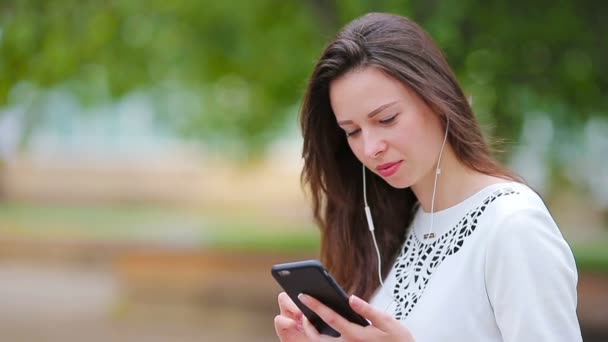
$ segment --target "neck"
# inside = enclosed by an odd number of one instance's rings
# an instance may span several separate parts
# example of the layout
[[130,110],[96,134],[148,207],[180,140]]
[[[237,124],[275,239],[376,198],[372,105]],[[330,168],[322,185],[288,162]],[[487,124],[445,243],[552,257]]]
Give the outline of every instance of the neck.
[[[446,149],[442,158],[441,165],[441,173],[438,177],[433,211],[440,211],[456,205],[475,193],[487,186],[495,183],[504,182],[505,180],[500,178],[483,174],[471,169],[467,167],[458,160],[450,147],[446,145]],[[419,202],[424,212],[431,212],[434,183],[435,181],[435,168],[433,168],[425,177],[411,187]]]

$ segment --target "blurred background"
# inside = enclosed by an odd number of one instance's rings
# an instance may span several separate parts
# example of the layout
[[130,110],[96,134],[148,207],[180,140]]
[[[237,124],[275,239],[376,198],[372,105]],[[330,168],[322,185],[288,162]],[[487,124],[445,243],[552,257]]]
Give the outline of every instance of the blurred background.
[[317,0],[287,1],[114,0],[104,1],[49,0],[2,0],[0,6],[0,330],[5,341],[274,341],[273,320],[278,289],[268,273],[272,264],[317,256],[318,234],[310,216],[310,209],[299,183],[301,143],[297,114],[308,76],[323,48],[341,26],[367,11],[388,11],[412,17],[429,31],[445,51],[487,134],[501,140],[499,158],[523,175],[544,198],[576,256],[579,272],[579,315],[586,341],[608,341],[608,68],[608,2],[588,0],[540,1],[465,1]]

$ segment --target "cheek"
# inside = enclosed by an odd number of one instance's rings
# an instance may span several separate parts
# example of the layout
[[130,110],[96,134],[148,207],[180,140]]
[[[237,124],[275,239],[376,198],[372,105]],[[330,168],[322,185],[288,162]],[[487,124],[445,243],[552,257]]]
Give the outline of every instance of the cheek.
[[354,140],[348,139],[348,144],[352,152],[355,156],[360,162],[365,163],[364,152],[364,150],[362,144],[357,141],[356,139]]
[[387,140],[390,148],[401,154],[409,155],[416,151],[420,148],[419,143],[419,138],[417,137],[415,132],[410,132],[407,130],[402,129],[400,130],[395,130]]
[[411,141],[408,149],[403,152],[407,153],[416,168],[421,168],[425,169],[434,163],[434,161],[437,157],[438,149],[434,140],[427,136],[419,136],[415,141]]
[[422,153],[426,148],[428,136],[428,131],[423,122],[421,121],[420,114],[414,113],[406,116],[391,132],[391,145],[399,151],[408,155]]

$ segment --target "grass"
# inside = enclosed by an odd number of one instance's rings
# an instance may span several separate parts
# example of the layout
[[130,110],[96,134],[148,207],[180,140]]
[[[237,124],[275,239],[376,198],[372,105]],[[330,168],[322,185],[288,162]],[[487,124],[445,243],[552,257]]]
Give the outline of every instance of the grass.
[[293,222],[284,218],[262,217],[251,212],[215,210],[211,211],[155,206],[131,205],[45,205],[0,202],[0,235],[6,236],[32,238],[75,239],[111,241],[144,241],[148,240],[174,242],[184,241],[190,245],[199,243],[209,248],[236,249],[246,251],[270,251],[285,252],[314,251],[318,246],[318,232],[310,223]]
[[137,239],[148,226],[153,233],[155,227],[174,225],[183,226],[186,221],[188,225],[202,227],[203,223],[202,218],[188,217],[179,213],[156,208],[137,206],[112,206],[46,205],[11,203],[1,203],[0,208],[0,234],[33,237],[49,237],[93,239]]
[[596,242],[592,244],[574,246],[573,251],[576,260],[577,266],[579,272],[608,273],[608,241],[603,241],[599,242]]
[[[0,202],[0,235],[34,238],[115,240],[122,241],[135,241],[148,240],[174,242],[184,241],[210,248],[256,252],[299,253],[315,253],[318,249],[318,231],[309,223],[294,222],[289,220],[258,216],[254,213],[243,211],[210,211],[137,205],[94,205],[43,205]],[[580,245],[573,245],[573,250],[579,271],[608,273],[608,241],[599,241],[592,244]]]
[[265,252],[290,253],[299,254],[317,252],[319,243],[319,235],[315,229],[308,229],[304,230],[290,231],[285,232],[254,230],[240,230],[222,231],[216,232],[211,236],[207,245],[213,248],[220,249],[236,250],[250,252]]

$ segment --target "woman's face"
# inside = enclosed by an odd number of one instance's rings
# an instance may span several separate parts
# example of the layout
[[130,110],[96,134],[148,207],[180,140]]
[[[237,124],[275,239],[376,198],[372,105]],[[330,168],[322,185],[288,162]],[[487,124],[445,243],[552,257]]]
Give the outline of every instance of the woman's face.
[[332,108],[339,126],[343,129],[351,149],[357,158],[368,168],[384,179],[393,187],[404,188],[412,186],[429,176],[433,177],[436,164],[443,139],[444,133],[438,118],[420,97],[407,86],[374,67],[367,67],[352,71],[330,83],[330,99]]

